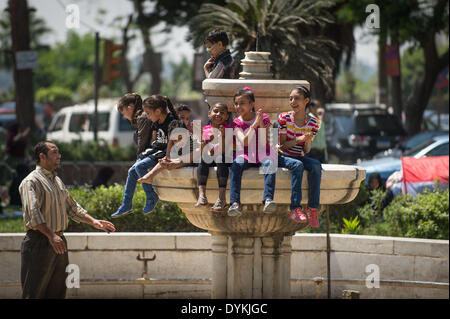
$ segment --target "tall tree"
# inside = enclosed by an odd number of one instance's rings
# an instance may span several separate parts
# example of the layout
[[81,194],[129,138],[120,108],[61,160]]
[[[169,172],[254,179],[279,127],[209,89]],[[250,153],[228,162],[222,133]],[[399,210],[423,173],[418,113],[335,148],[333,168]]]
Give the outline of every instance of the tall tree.
[[445,31],[448,38],[449,0],[441,0],[436,2],[433,6],[429,6],[426,10],[432,14],[431,16],[425,15],[418,21],[422,23],[422,28],[418,34],[416,39],[424,53],[425,61],[425,66],[424,71],[416,85],[412,93],[408,98],[405,105],[406,123],[406,128],[409,133],[413,134],[420,131],[423,114],[427,106],[438,75],[449,63],[449,51],[447,47],[446,52],[441,55],[438,54],[436,39],[437,34],[442,31]]
[[206,34],[214,28],[220,28],[227,32],[231,41],[237,64],[244,56],[244,52],[257,50],[271,52],[271,59],[273,63],[273,70],[277,78],[289,79],[302,78],[320,81],[328,91],[332,90],[334,60],[330,53],[330,48],[335,48],[335,43],[327,38],[302,36],[300,26],[323,27],[327,24],[333,22],[333,17],[326,9],[333,5],[334,1],[310,0],[230,0],[226,6],[222,6],[206,3],[202,5],[198,15],[191,19],[189,25],[195,47],[202,45]]
[[443,0],[401,0],[393,1],[371,0],[348,0],[342,8],[339,14],[348,21],[352,21],[363,24],[367,17],[365,11],[366,6],[373,3],[379,5],[381,18],[385,21],[385,27],[380,29],[374,29],[376,33],[394,35],[400,46],[404,42],[412,43],[415,49],[423,51],[425,59],[424,70],[417,82],[414,89],[407,99],[404,107],[406,118],[406,129],[410,135],[420,131],[424,111],[428,104],[438,74],[448,65],[449,53],[448,48],[443,54],[438,54],[437,45],[437,34],[444,33],[448,38],[449,0]]
[[9,0],[9,5],[8,10],[10,15],[11,27],[11,42],[13,58],[14,68],[15,98],[16,106],[16,117],[19,125],[23,128],[29,127],[33,132],[35,127],[34,97],[33,90],[33,74],[32,69],[19,69],[16,53],[30,50],[29,10],[28,5],[26,0]]

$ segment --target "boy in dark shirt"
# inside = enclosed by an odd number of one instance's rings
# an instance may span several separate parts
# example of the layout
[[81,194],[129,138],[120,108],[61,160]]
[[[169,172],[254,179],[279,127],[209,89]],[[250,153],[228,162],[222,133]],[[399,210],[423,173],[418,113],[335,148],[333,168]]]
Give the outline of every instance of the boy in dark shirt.
[[222,78],[231,79],[235,77],[234,59],[231,55],[230,51],[227,47],[229,40],[227,35],[225,31],[219,29],[215,29],[208,34],[204,43],[207,51],[211,55],[210,59],[206,62],[204,66],[204,70],[206,78]]

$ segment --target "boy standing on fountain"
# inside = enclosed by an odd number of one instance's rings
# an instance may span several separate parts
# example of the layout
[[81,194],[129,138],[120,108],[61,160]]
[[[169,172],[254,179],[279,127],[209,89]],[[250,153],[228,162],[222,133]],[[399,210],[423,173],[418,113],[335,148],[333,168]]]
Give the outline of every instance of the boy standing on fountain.
[[226,32],[219,29],[215,29],[208,34],[206,38],[204,43],[206,50],[210,55],[210,59],[205,63],[203,68],[205,73],[205,78],[218,78],[233,79],[235,75],[234,59],[231,55],[230,51],[227,47],[229,43],[229,39]]

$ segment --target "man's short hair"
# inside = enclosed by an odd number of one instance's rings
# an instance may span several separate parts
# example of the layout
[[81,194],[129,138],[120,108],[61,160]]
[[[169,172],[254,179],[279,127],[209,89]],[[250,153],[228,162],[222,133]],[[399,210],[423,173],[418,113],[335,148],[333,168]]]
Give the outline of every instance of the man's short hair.
[[205,44],[207,42],[216,43],[220,41],[221,41],[224,47],[225,47],[229,44],[229,40],[228,36],[226,32],[220,29],[214,29],[214,30],[210,32],[207,36],[205,40]]
[[35,145],[33,149],[34,151],[34,159],[35,159],[37,164],[39,164],[40,160],[40,154],[42,153],[46,155],[48,154],[49,148],[47,144],[48,143],[56,145],[54,142],[50,141],[41,141]]

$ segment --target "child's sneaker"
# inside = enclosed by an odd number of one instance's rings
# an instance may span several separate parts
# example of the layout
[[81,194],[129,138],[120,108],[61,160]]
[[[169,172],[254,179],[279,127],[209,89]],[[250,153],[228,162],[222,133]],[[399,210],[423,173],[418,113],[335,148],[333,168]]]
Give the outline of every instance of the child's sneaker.
[[309,206],[306,210],[306,213],[308,217],[310,227],[317,228],[319,227],[319,219],[318,221],[319,209],[317,208],[309,208]]
[[265,213],[272,213],[276,211],[277,207],[276,203],[272,200],[268,198],[265,201],[265,203],[263,211]]
[[290,216],[291,219],[298,223],[306,223],[308,220],[307,216],[305,214],[299,206],[291,211]]
[[227,214],[228,216],[237,217],[241,216],[242,214],[239,203],[235,202],[229,207]]
[[110,216],[113,218],[117,218],[125,216],[132,213],[133,211],[131,207],[124,207],[126,206],[122,204],[115,213]]

